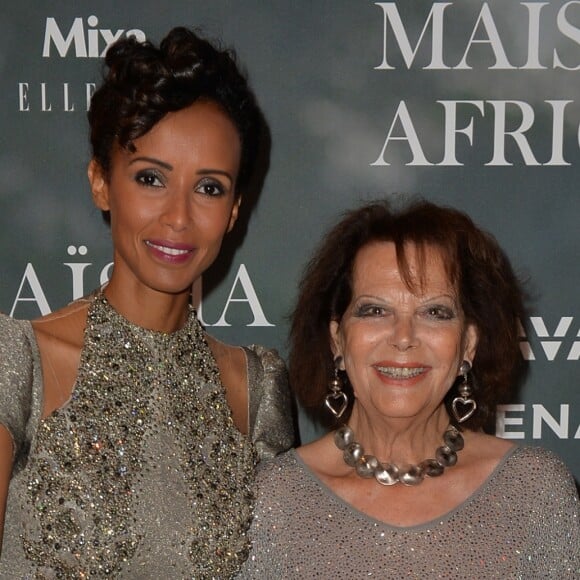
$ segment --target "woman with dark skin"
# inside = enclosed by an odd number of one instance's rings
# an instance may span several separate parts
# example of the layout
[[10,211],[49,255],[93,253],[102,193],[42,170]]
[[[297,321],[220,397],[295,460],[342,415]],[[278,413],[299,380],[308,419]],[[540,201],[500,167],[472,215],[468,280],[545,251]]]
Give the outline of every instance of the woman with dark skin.
[[223,238],[234,226],[256,155],[258,109],[253,96],[231,53],[222,51],[190,31],[180,28],[172,30],[158,47],[131,39],[119,41],[106,53],[107,76],[93,98],[89,115],[93,156],[87,171],[94,202],[110,222],[114,251],[112,276],[104,288],[32,323],[0,318],[0,530],[5,529],[0,577],[92,578],[230,577],[247,556],[247,529],[251,516],[254,465],[258,457],[270,457],[293,443],[284,365],[275,352],[259,347],[240,348],[224,344],[204,333],[190,304],[191,286],[217,258]]
[[422,201],[396,212],[385,203],[371,204],[350,212],[328,233],[306,269],[292,323],[290,366],[291,385],[305,408],[335,419],[334,430],[316,441],[282,455],[262,469],[258,478],[258,499],[251,534],[253,547],[241,577],[248,578],[539,578],[577,578],[580,571],[580,518],[578,498],[571,474],[555,455],[541,448],[520,447],[484,432],[498,403],[513,386],[521,360],[518,325],[524,314],[521,291],[510,265],[494,239],[458,211]]

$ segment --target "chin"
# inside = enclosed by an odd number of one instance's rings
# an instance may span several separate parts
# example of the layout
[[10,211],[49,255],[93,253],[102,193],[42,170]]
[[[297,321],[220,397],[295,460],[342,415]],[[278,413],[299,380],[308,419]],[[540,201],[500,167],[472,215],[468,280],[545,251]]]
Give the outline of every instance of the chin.
[[155,291],[163,294],[174,295],[180,295],[186,293],[191,292],[193,281],[189,281],[185,282],[178,283],[174,282],[161,282],[150,284],[149,285],[150,288]]
[[373,414],[376,414],[386,419],[411,419],[415,418],[418,419],[425,416],[425,407],[420,405],[398,404],[383,404],[374,405]]

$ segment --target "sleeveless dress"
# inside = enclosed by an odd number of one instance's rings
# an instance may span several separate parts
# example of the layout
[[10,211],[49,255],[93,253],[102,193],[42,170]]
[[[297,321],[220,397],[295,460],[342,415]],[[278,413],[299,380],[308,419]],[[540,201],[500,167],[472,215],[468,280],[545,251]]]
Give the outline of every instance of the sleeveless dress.
[[253,347],[244,349],[248,363],[250,435],[245,437],[235,428],[215,360],[192,308],[184,328],[170,334],[145,330],[126,321],[100,293],[90,303],[78,375],[68,404],[42,420],[42,380],[39,353],[30,322],[0,317],[0,423],[7,427],[14,440],[14,468],[8,496],[2,556],[0,560],[0,578],[231,578],[248,554],[247,529],[251,519],[254,496],[254,470],[258,455],[270,458],[293,443],[289,396],[283,363],[274,351]]

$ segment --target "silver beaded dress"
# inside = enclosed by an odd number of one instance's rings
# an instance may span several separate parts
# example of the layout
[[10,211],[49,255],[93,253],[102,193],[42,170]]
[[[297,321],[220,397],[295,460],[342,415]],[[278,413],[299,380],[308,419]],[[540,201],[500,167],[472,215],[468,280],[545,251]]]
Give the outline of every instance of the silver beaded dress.
[[299,580],[316,578],[334,580],[422,578],[469,579],[580,579],[580,520],[579,503],[573,479],[561,461],[552,453],[541,448],[515,447],[504,458],[484,484],[467,500],[449,513],[425,524],[409,527],[393,527],[363,514],[337,496],[311,472],[293,449],[261,467],[257,476],[258,494],[254,519],[250,532],[252,550],[238,578]]
[[193,309],[185,326],[171,335],[135,327],[116,312],[100,294],[90,303],[79,370],[71,398],[65,406],[41,420],[43,390],[40,357],[31,324],[0,315],[0,423],[7,427],[14,441],[13,472],[9,490],[0,571],[0,579],[106,578],[127,579],[229,578],[238,570],[248,551],[247,531],[252,513],[256,459],[272,456],[293,444],[293,431],[285,367],[276,352],[259,347],[244,348],[248,366],[250,437],[242,436],[233,424],[217,366]]

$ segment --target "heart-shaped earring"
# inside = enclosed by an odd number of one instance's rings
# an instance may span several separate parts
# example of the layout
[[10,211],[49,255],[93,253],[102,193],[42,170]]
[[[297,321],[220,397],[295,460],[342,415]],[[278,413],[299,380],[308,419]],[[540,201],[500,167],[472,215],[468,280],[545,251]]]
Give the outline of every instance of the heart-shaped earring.
[[325,405],[337,419],[341,418],[345,411],[348,405],[348,398],[346,394],[342,391],[334,393],[329,393],[325,398]]
[[339,376],[338,372],[342,362],[342,357],[336,357],[334,361],[334,377],[329,383],[329,387],[330,391],[325,398],[325,405],[330,411],[336,419],[340,419],[346,410],[349,402],[347,394],[342,389],[343,383]]
[[472,394],[472,389],[469,383],[469,374],[471,370],[471,365],[469,361],[463,360],[460,367],[460,372],[463,377],[463,381],[458,387],[459,396],[455,397],[452,402],[452,411],[454,416],[458,423],[462,423],[469,419],[475,412],[477,408],[477,404],[474,399],[470,398]]
[[[457,396],[452,402],[452,409],[454,416],[459,424],[469,419],[475,412],[477,408],[476,402],[472,399],[463,399]],[[459,406],[462,409],[458,409]]]

